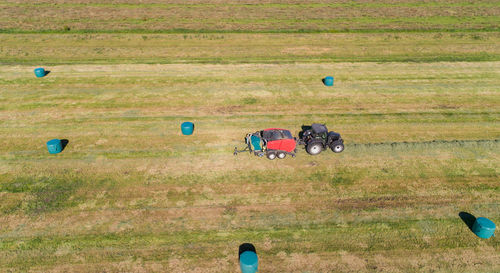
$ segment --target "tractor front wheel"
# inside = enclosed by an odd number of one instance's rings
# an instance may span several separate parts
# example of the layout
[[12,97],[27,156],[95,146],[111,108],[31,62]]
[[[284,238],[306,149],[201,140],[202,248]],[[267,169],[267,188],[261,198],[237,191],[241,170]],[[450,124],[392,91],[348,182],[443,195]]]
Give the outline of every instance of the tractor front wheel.
[[306,147],[306,151],[311,155],[317,155],[321,153],[323,149],[323,146],[321,142],[317,141],[313,141],[309,143],[308,143]]
[[273,160],[277,157],[276,154],[277,153],[272,152],[268,152],[267,155],[266,155],[269,160]]
[[344,145],[340,143],[336,143],[338,144],[335,144],[331,146],[331,150],[336,153],[339,153],[343,151],[344,149]]

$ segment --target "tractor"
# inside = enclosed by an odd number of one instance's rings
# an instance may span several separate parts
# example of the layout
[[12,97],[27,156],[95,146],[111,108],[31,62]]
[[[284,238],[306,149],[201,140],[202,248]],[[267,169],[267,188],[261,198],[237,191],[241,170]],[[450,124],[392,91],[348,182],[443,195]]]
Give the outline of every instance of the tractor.
[[310,126],[303,125],[302,130],[299,134],[299,139],[298,144],[305,145],[306,151],[311,155],[317,155],[329,147],[333,152],[338,153],[342,152],[344,149],[343,139],[341,138],[340,134],[332,131],[328,132],[327,127],[323,124],[314,123]]
[[241,152],[248,151],[257,156],[262,157],[265,155],[268,159],[273,160],[276,158],[282,159],[289,155],[295,157],[297,142],[289,130],[277,128],[270,128],[253,133],[249,133],[245,138],[245,144],[248,146],[242,150],[238,150],[236,146],[233,154],[236,155]]

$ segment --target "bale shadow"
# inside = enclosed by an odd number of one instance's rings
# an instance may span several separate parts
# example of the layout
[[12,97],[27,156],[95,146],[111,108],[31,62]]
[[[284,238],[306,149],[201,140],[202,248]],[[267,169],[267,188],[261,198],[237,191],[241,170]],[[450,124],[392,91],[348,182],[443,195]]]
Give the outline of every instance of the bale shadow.
[[471,231],[472,233],[472,228],[474,223],[476,219],[476,217],[469,213],[463,211],[458,214],[459,216],[462,220],[468,227]]
[[254,245],[250,243],[244,243],[239,246],[239,259],[241,255],[241,254],[245,252],[246,251],[251,251],[255,253],[256,253],[256,250]]
[[68,145],[69,141],[68,139],[61,139],[61,145],[62,147],[61,152],[64,151],[65,147]]
[[45,72],[44,76],[46,76],[52,71],[46,70],[45,70]]

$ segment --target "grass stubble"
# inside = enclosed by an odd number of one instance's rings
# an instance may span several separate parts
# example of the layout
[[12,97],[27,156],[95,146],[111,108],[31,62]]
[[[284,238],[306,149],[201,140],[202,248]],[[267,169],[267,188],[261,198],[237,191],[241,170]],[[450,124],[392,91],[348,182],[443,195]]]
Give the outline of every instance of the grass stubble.
[[[95,0],[69,1],[31,1],[8,0],[0,3],[0,235],[0,272],[237,272],[237,246],[248,241],[256,244],[262,272],[499,272],[500,246],[497,237],[485,241],[474,236],[457,215],[461,210],[499,222],[500,127],[498,3],[494,1],[366,1],[362,3],[318,1],[223,1],[186,1],[118,0],[111,3]],[[331,130],[339,131],[346,141],[346,150],[339,155],[328,151],[312,158],[301,149],[297,157],[272,162],[245,154],[232,156],[233,146],[242,146],[244,134],[268,127],[284,127],[297,134],[301,124],[325,122]],[[69,144],[60,155],[48,155],[44,143],[51,138],[68,138]],[[179,124],[188,119],[196,124],[194,136],[180,136]],[[32,69],[42,65],[52,72],[44,79],[34,79]],[[329,75],[335,76],[334,88],[323,87],[320,78]]]
[[[2,270],[44,272],[79,271],[188,272],[234,272],[237,267],[236,249],[241,242],[250,241],[257,246],[263,272],[394,271],[498,271],[498,239],[482,240],[475,237],[457,216],[461,210],[499,222],[498,165],[499,161],[498,62],[455,62],[440,63],[249,64],[231,65],[189,64],[155,65],[138,64],[53,66],[47,78],[33,80],[29,66],[5,66],[1,73],[2,105],[0,134],[1,222],[0,266]],[[326,123],[331,129],[341,132],[346,141],[346,152],[337,155],[329,151],[312,158],[302,150],[296,158],[273,162],[244,154],[234,157],[231,152],[247,132],[275,125],[291,129],[296,135],[301,125],[317,121]],[[70,139],[66,150],[56,156],[45,153],[44,142],[55,137]],[[185,119],[196,123],[195,136],[181,137],[178,126]],[[334,89],[322,86],[319,77],[332,72],[337,77]]]

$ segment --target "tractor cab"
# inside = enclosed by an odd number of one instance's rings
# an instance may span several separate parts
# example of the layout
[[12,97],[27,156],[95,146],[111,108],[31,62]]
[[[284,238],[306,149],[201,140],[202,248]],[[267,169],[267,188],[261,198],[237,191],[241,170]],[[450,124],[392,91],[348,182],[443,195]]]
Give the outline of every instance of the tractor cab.
[[325,124],[314,123],[309,126],[303,125],[302,127],[302,131],[299,133],[300,143],[306,146],[306,151],[312,155],[316,155],[320,153],[329,147],[333,152],[338,153],[342,152],[344,149],[343,139],[341,138],[340,134],[332,131],[329,132]]
[[311,133],[315,138],[320,137],[318,138],[326,139],[328,132],[328,131],[327,127],[323,124],[316,124],[316,123],[311,125]]

